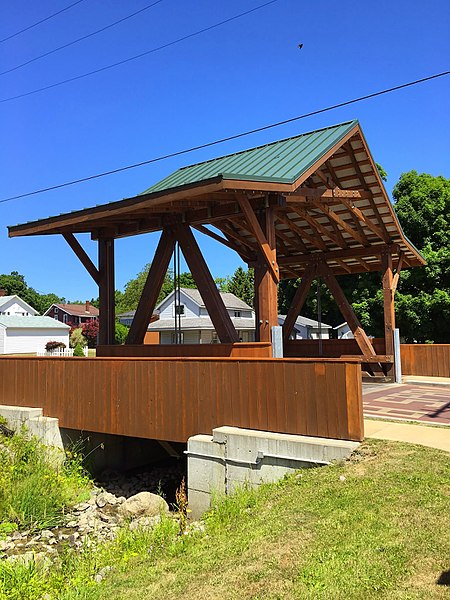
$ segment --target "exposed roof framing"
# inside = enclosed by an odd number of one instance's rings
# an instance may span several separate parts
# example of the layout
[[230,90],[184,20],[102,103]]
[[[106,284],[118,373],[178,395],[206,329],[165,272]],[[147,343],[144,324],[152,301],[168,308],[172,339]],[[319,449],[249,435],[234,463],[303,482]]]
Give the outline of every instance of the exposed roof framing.
[[[358,122],[351,121],[180,169],[139,195],[119,201],[19,225],[9,227],[9,237],[32,235],[62,234],[67,238],[77,233],[88,232],[94,238],[118,238],[175,227],[181,223],[189,225],[236,251],[247,263],[253,264],[260,250],[276,275],[284,278],[302,275],[307,265],[323,257],[334,275],[377,270],[381,269],[381,254],[388,248],[393,255],[394,265],[404,268],[423,265],[425,260],[403,234]],[[258,223],[258,214],[271,206],[275,213],[276,255],[270,252]]]

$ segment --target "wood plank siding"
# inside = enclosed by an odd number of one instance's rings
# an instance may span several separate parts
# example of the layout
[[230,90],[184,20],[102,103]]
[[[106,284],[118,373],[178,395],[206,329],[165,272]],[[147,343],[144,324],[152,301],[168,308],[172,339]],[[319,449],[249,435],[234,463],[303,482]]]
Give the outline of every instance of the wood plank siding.
[[450,377],[450,344],[401,344],[402,375],[411,375],[435,377]]
[[272,355],[272,344],[269,342],[242,342],[233,344],[174,344],[144,345],[121,345],[97,346],[97,357],[146,357],[150,358],[161,357],[225,357],[240,358],[244,357],[257,358],[270,358]]
[[[361,351],[355,339],[323,339],[321,340],[315,339],[313,340],[289,340],[285,342],[284,353],[286,357],[318,357],[320,352],[319,348],[322,347],[322,356],[328,358],[333,358],[362,355]],[[371,342],[376,353],[380,355],[385,354],[385,343],[383,338],[372,338]]]
[[73,429],[163,440],[185,442],[190,436],[201,433],[210,434],[214,427],[225,425],[262,430],[360,441],[363,437],[361,366],[353,360],[333,359],[193,358],[84,358],[0,357],[0,403],[6,405],[42,407],[45,415],[59,418],[61,427]]

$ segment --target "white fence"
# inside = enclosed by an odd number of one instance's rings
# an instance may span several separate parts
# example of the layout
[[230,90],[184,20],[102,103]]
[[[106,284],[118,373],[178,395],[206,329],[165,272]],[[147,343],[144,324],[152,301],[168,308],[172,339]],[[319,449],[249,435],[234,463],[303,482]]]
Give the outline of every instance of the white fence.
[[[36,356],[42,356],[63,357],[72,357],[74,354],[74,349],[70,348],[56,348],[51,350],[38,351]],[[88,348],[87,346],[83,348],[84,357],[88,357]]]

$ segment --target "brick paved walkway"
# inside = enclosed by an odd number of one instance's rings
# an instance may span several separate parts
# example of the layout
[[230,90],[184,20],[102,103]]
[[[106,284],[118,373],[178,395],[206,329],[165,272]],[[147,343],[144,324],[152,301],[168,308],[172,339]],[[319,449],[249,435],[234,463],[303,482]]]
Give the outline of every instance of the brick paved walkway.
[[363,394],[364,416],[383,417],[424,422],[450,426],[450,389],[432,386],[403,384],[395,385],[363,386]]

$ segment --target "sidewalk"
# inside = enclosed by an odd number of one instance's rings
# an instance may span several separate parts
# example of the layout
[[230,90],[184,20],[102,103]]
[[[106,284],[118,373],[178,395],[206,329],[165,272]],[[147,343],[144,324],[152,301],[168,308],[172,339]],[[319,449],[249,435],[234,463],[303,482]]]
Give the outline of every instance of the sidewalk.
[[403,423],[399,421],[382,421],[365,419],[364,424],[366,437],[371,438],[388,440],[405,442],[417,444],[446,451],[450,453],[450,428],[431,427],[424,425],[419,425]]

